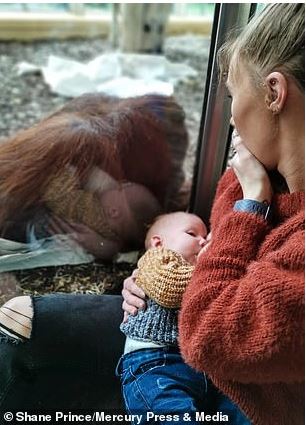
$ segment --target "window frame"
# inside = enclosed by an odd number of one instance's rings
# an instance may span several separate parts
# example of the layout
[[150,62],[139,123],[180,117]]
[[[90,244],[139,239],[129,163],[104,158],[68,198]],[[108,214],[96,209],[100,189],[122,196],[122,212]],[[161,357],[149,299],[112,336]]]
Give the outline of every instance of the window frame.
[[219,84],[219,78],[217,62],[217,52],[226,39],[228,35],[233,29],[242,28],[246,25],[256,11],[256,3],[242,3],[234,4],[216,3],[213,23],[209,58],[208,62],[206,82],[204,92],[202,115],[200,123],[198,143],[193,178],[193,183],[190,200],[189,210],[194,213],[202,217],[204,221],[209,222],[210,213],[218,182],[226,167],[228,153],[230,145],[231,132],[231,128],[229,123],[231,114],[231,102],[227,95],[224,85]]

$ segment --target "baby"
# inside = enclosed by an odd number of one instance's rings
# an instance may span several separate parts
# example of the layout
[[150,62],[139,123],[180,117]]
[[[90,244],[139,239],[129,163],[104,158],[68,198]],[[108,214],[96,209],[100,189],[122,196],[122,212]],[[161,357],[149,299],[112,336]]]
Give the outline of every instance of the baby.
[[159,216],[148,231],[145,243],[147,251],[139,260],[136,278],[136,282],[144,291],[148,298],[146,311],[139,311],[136,316],[129,316],[127,321],[121,324],[120,329],[127,336],[124,353],[117,366],[117,375],[121,377],[124,399],[127,410],[132,413],[142,413],[142,423],[147,423],[146,412],[150,411],[162,414],[194,413],[203,409],[206,398],[206,379],[204,374],[195,371],[184,363],[179,351],[177,338],[178,334],[177,319],[182,296],[189,281],[199,254],[202,248],[206,245],[207,231],[206,227],[202,220],[195,215],[182,212],[177,212]]
[[84,224],[101,236],[100,259],[110,259],[120,251],[138,249],[142,244],[145,234],[145,225],[151,221],[162,209],[153,194],[144,186],[136,183],[127,182],[119,183],[101,170],[98,177],[104,184],[103,188],[99,185],[81,188],[75,173],[71,170],[65,170],[61,175],[53,179],[46,191],[44,201],[49,210],[58,217],[68,222]]

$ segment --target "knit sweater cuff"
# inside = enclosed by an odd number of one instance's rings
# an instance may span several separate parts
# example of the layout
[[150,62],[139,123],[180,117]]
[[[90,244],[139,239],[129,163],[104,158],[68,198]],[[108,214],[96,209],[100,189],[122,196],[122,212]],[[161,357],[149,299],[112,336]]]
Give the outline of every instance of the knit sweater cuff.
[[269,225],[263,217],[250,213],[233,211],[225,215],[220,223],[216,228],[213,234],[211,246],[200,258],[198,264],[198,268],[205,264],[205,267],[210,269],[214,275],[219,274],[221,279],[238,278],[245,270],[247,266],[256,256],[259,248],[269,229]]

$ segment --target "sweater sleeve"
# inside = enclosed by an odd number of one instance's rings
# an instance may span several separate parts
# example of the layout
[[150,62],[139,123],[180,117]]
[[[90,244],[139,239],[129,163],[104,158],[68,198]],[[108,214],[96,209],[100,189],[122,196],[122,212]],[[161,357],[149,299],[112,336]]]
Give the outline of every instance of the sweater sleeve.
[[284,230],[284,240],[279,242],[274,241],[274,248],[259,256],[261,245],[270,229],[264,219],[253,214],[229,211],[218,222],[213,231],[213,241],[206,253],[201,256],[183,299],[179,323],[181,351],[186,361],[195,368],[206,372],[223,380],[232,380],[243,383],[253,383],[289,381],[302,381],[304,375],[303,371],[304,357],[303,353],[304,291],[304,237],[302,219],[296,216]]

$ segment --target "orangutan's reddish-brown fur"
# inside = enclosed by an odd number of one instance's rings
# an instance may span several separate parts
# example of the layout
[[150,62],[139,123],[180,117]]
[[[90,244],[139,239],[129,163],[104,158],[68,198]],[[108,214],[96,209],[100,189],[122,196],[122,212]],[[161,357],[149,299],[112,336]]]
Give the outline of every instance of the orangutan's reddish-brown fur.
[[44,192],[51,179],[60,174],[66,165],[74,165],[80,181],[84,183],[93,167],[98,166],[118,180],[127,180],[145,185],[157,198],[166,210],[171,208],[171,196],[174,197],[183,181],[182,163],[187,149],[187,134],[184,124],[184,113],[172,98],[156,95],[152,95],[122,100],[107,97],[97,94],[87,94],[73,100],[68,103],[60,110],[28,129],[21,131],[0,146],[0,196],[1,202],[0,225],[2,229],[7,219],[14,220],[14,216],[18,215],[30,208],[41,204]]

